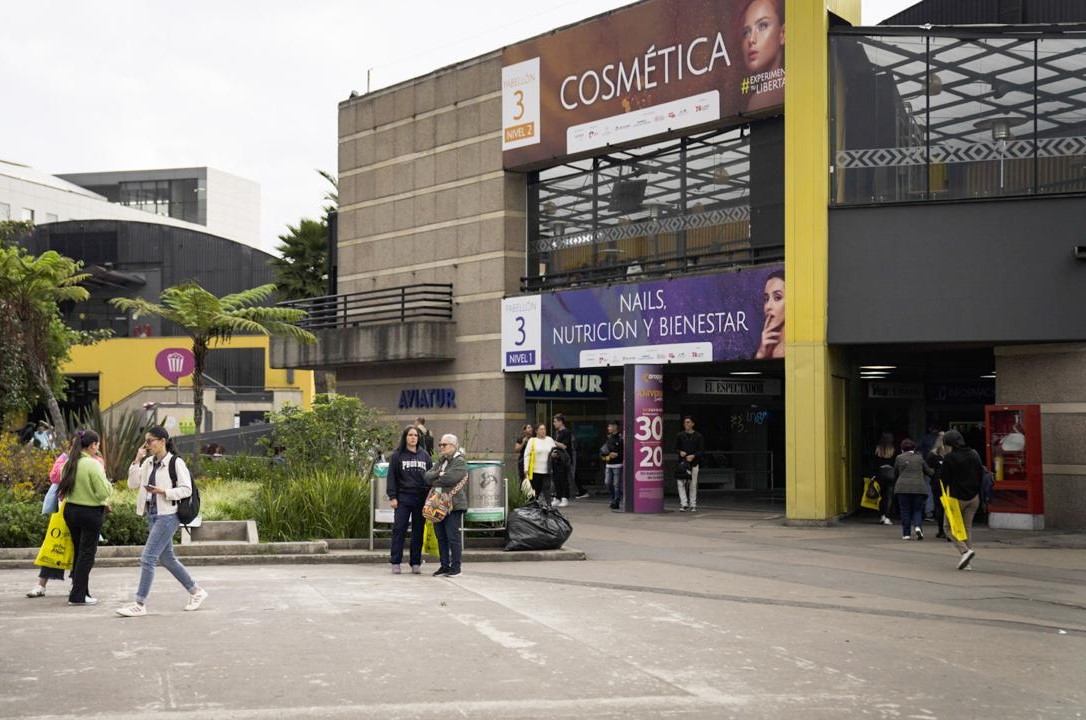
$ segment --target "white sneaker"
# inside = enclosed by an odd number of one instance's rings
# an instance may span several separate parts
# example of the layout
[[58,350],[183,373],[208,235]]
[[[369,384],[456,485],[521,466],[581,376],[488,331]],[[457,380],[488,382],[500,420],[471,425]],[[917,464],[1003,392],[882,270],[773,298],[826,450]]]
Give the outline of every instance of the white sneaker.
[[567,498],[562,498],[559,503],[557,507],[566,507],[570,504]]
[[193,611],[197,610],[208,596],[207,591],[202,588],[199,588],[196,593],[190,594],[190,597],[184,609],[186,611]]
[[35,585],[33,589],[25,594],[27,598],[34,598],[41,597],[45,596],[46,592],[46,588],[40,585]]
[[91,606],[95,605],[99,602],[96,598],[89,596],[85,596],[84,602],[75,602],[69,601],[67,605],[74,606]]
[[147,613],[146,606],[138,603],[134,603],[126,607],[115,610],[118,615],[126,617],[136,617],[145,616]]
[[551,502],[551,507],[558,507],[560,503],[559,499],[557,498],[553,498]]
[[887,517],[886,516],[882,516],[879,522],[883,525],[890,525],[892,524],[891,520]]

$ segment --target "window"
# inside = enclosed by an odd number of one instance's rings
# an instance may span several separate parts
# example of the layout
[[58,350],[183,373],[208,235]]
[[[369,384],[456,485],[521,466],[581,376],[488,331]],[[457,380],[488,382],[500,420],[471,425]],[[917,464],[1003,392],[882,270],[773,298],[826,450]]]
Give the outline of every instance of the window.
[[637,275],[656,275],[694,267],[745,264],[763,260],[751,245],[750,140],[747,127],[666,141],[660,144],[620,151],[540,171],[529,184],[529,228],[528,273],[524,283],[525,290],[614,281]]
[[58,222],[58,215],[53,213],[46,213],[46,223],[53,223]]
[[27,208],[23,208],[21,215],[21,220],[24,221],[34,222],[35,218],[35,210]]
[[853,34],[845,30],[831,37],[832,204],[864,204],[926,200],[1022,196],[1045,193],[1086,191],[1086,42],[1082,35],[1055,33],[1051,36],[1004,34],[940,36],[936,34]]
[[6,203],[0,203],[0,221],[7,220],[11,220],[10,213],[10,205]]

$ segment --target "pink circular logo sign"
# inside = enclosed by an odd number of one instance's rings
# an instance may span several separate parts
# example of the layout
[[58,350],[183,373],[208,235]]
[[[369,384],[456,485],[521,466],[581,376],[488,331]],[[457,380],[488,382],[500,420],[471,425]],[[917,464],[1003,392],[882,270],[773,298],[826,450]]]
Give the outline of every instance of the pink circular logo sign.
[[157,372],[171,383],[176,383],[182,377],[190,375],[195,367],[195,359],[191,350],[183,348],[166,348],[159,352],[155,359],[155,365]]

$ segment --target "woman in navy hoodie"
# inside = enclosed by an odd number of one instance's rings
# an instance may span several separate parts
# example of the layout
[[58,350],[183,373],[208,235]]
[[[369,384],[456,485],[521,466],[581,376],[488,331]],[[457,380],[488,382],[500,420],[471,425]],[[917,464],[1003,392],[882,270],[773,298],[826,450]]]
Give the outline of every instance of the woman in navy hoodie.
[[390,561],[392,574],[400,574],[404,543],[409,520],[411,527],[411,541],[409,553],[411,572],[418,575],[421,571],[424,521],[422,511],[430,487],[423,474],[433,465],[430,456],[420,444],[420,432],[415,426],[409,426],[403,431],[399,445],[392,455],[389,465],[386,492],[394,512]]

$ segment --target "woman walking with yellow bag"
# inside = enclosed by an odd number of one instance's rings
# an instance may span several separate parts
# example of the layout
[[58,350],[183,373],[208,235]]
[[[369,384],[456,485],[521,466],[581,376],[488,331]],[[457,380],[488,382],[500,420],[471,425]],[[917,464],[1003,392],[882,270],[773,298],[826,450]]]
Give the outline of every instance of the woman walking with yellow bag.
[[91,596],[89,589],[89,575],[94,565],[100,533],[105,515],[109,508],[108,501],[112,489],[101,463],[94,458],[98,451],[100,443],[99,435],[91,430],[80,430],[73,438],[68,460],[65,465],[58,488],[58,497],[65,503],[63,518],[69,529],[75,552],[71,589],[68,604],[75,606],[96,605],[97,599]]
[[958,570],[969,570],[971,562],[976,554],[972,547],[972,522],[980,504],[980,490],[983,477],[983,467],[977,452],[967,446],[961,433],[955,429],[946,432],[943,439],[945,444],[952,449],[946,456],[942,466],[941,475],[948,494],[959,505],[963,527],[959,534],[954,532],[955,518],[951,517],[952,510],[948,512],[947,522],[960,557],[957,566]]

